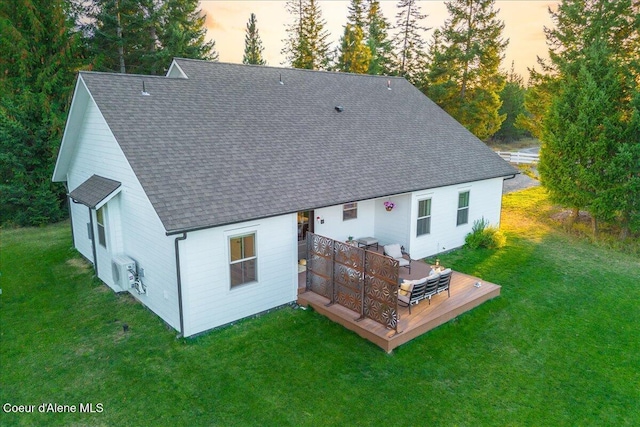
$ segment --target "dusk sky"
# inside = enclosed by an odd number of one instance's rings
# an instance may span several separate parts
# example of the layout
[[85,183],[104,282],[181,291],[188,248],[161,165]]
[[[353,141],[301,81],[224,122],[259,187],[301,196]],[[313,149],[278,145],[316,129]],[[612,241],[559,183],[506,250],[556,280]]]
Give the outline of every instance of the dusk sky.
[[[214,39],[222,62],[240,63],[243,57],[245,29],[250,13],[255,13],[258,21],[258,29],[265,49],[264,55],[268,65],[282,66],[283,58],[280,52],[286,35],[285,28],[291,17],[285,10],[285,1],[241,1],[201,0],[202,9],[207,15],[208,36]],[[526,82],[528,78],[528,67],[537,66],[536,56],[547,57],[547,50],[543,28],[552,26],[547,8],[556,8],[558,1],[522,1],[496,1],[496,5],[500,10],[499,16],[505,23],[504,37],[510,39],[502,69],[509,69],[512,61],[515,61],[515,70],[524,77]],[[330,36],[332,47],[336,47],[346,21],[348,1],[328,0],[321,1],[320,5]],[[422,13],[428,15],[422,26],[434,29],[442,26],[448,15],[444,1],[423,0],[418,2]],[[395,16],[397,12],[397,0],[381,1],[383,13],[390,23],[395,24]],[[425,32],[424,39],[429,42],[432,30]]]

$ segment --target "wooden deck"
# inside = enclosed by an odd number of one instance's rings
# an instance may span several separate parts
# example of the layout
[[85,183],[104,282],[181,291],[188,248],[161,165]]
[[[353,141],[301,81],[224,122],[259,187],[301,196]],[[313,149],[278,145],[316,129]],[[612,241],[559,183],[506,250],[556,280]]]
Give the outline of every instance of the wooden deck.
[[[298,304],[313,307],[313,309],[377,345],[388,353],[397,347],[476,307],[486,301],[499,296],[501,287],[478,278],[453,271],[450,288],[451,292],[451,298],[445,292],[433,297],[430,305],[428,300],[424,300],[412,306],[410,315],[408,308],[399,306],[398,333],[370,319],[356,320],[358,313],[337,304],[327,306],[328,299],[312,292],[305,292],[306,273],[299,273],[299,289]],[[414,279],[424,277],[428,274],[430,266],[422,261],[412,261],[411,275],[406,268],[400,268],[400,277]],[[475,286],[479,281],[482,286]]]

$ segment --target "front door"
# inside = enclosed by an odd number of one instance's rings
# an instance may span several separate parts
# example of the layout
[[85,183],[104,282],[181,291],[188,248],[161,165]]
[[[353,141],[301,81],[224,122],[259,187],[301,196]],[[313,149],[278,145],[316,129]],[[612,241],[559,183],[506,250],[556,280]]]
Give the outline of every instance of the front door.
[[313,227],[314,223],[314,210],[308,211],[302,211],[297,214],[298,218],[297,222],[298,228],[298,259],[307,259],[307,251],[306,247],[307,241],[307,232],[315,232]]

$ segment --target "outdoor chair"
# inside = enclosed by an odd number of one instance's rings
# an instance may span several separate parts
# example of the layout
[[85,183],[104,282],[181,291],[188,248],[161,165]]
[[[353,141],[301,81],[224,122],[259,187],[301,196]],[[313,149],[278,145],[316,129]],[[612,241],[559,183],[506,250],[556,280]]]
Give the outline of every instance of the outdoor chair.
[[440,274],[436,273],[427,277],[427,280],[425,284],[425,288],[424,297],[429,299],[429,305],[432,296],[438,293],[438,287],[440,276]]
[[410,274],[411,270],[411,261],[404,258],[402,250],[400,244],[390,244],[384,246],[384,254],[388,256],[397,260],[400,267],[407,267]]
[[409,309],[409,314],[411,314],[411,305],[416,304],[421,300],[425,298],[425,292],[427,280],[427,276],[425,278],[412,281],[406,281],[402,284],[398,293],[398,304],[406,305]]
[[450,285],[452,270],[450,269],[446,269],[439,274],[439,278],[437,292],[438,294],[446,290],[448,293],[449,298],[450,296]]

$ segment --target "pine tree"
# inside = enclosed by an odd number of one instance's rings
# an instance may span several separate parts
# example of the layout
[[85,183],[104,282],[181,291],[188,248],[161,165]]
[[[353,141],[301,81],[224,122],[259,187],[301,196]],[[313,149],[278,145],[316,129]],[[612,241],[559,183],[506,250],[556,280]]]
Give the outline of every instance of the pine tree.
[[424,27],[420,23],[428,16],[420,13],[420,7],[415,0],[400,0],[397,5],[400,10],[396,16],[396,34],[394,40],[398,61],[398,74],[405,77],[416,86],[418,86],[423,77],[425,66],[425,43],[421,34],[429,29]]
[[199,4],[199,0],[165,0],[160,8],[157,28],[158,40],[157,50],[160,54],[160,66],[158,71],[164,73],[174,57],[215,61],[219,56],[215,48],[215,40],[206,41],[206,15],[202,13]]
[[63,187],[50,181],[66,118],[66,112],[72,91],[75,73],[81,64],[78,56],[79,36],[72,29],[73,22],[67,18],[68,4],[62,0],[15,0],[0,3],[0,101],[0,221],[4,223],[11,222],[21,225],[35,225],[59,220],[66,215],[65,194]]
[[263,58],[262,53],[264,49],[258,31],[256,24],[257,24],[257,20],[255,14],[251,13],[249,20],[246,27],[245,43],[245,47],[243,59],[244,64],[264,65],[267,63]]
[[551,62],[548,67],[554,74],[554,90],[548,92],[550,103],[542,121],[543,128],[541,158],[539,168],[542,180],[553,200],[577,210],[586,208],[594,218],[593,230],[596,234],[598,221],[617,222],[621,225],[623,237],[631,230],[638,230],[640,166],[640,143],[637,114],[638,106],[640,56],[638,52],[639,28],[638,1],[605,2],[585,0],[564,1],[552,16],[556,27],[547,30]]
[[347,23],[340,44],[340,52],[338,58],[337,69],[341,71],[357,73],[367,73],[369,69],[369,63],[371,59],[371,52],[366,43],[364,27],[365,23],[365,13],[363,0],[351,0],[349,7],[349,13]]
[[430,52],[430,65],[426,94],[479,138],[487,139],[498,131],[505,116],[499,114],[501,103],[499,95],[504,86],[504,78],[499,69],[503,54],[508,42],[502,39],[503,23],[496,17],[499,11],[494,8],[495,0],[453,0],[446,3],[450,17],[445,23],[438,35],[438,46]]
[[370,0],[367,17],[368,31],[366,43],[371,53],[371,58],[369,62],[368,74],[381,75],[391,75],[397,67],[393,53],[393,47],[388,35],[387,31],[391,26],[381,12],[379,0]]
[[322,13],[317,0],[287,0],[286,9],[292,15],[293,21],[287,28],[287,39],[284,40],[285,46],[282,51],[286,58],[286,62],[295,68],[312,69],[327,69],[329,62],[329,45],[327,40],[329,33],[325,29],[326,23],[322,17]]
[[83,26],[87,39],[94,70],[146,74],[164,74],[173,57],[215,60],[218,56],[215,50],[215,41],[206,42],[205,16],[201,14],[198,0],[92,0],[87,4]]
[[517,125],[517,118],[525,113],[524,100],[526,91],[524,85],[523,78],[515,72],[513,61],[510,70],[505,76],[506,83],[503,89],[499,94],[502,104],[499,111],[499,115],[504,115],[505,119],[502,123],[500,128],[493,138],[507,142],[517,140],[525,136],[528,132]]

